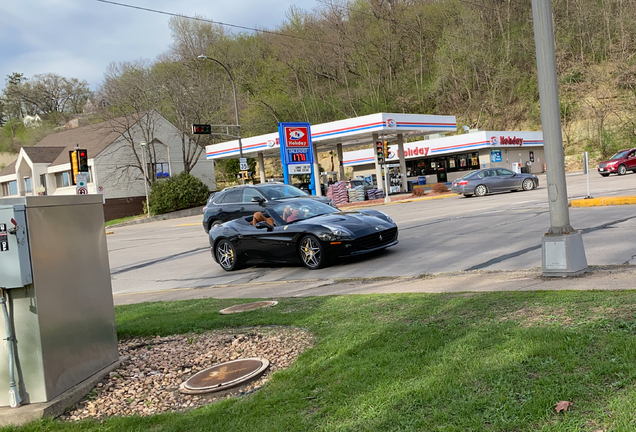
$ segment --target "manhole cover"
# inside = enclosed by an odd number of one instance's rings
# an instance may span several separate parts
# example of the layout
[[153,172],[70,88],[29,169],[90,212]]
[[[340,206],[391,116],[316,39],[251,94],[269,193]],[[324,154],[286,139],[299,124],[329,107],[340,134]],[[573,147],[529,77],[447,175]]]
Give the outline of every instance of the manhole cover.
[[261,358],[247,358],[223,363],[204,370],[194,375],[180,385],[180,392],[188,394],[200,394],[223,390],[224,389],[241,383],[261,374],[269,365],[269,360]]
[[257,302],[242,304],[229,307],[221,310],[220,313],[223,314],[228,314],[237,313],[254,310],[275,305],[279,302],[275,301],[260,301]]

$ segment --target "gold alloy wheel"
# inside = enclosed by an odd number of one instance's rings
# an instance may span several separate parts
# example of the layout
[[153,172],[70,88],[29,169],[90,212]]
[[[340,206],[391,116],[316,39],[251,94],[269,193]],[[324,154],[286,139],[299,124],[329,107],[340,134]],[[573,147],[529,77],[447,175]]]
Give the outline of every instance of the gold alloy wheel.
[[234,250],[230,243],[226,241],[222,241],[217,247],[217,255],[220,265],[225,269],[232,269],[235,262],[235,255]]
[[322,263],[322,251],[320,246],[315,238],[308,236],[303,238],[301,242],[300,251],[301,258],[304,264],[308,267],[312,269],[320,267]]

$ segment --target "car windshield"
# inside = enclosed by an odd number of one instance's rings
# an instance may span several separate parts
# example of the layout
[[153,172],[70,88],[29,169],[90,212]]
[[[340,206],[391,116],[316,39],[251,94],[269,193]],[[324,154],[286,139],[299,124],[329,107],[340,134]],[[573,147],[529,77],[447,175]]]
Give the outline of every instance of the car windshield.
[[627,153],[629,151],[627,150],[623,150],[625,151],[621,151],[612,156],[609,160],[623,159]]
[[277,214],[284,222],[289,223],[331,213],[339,211],[330,206],[313,199],[297,199],[292,201],[275,205],[269,208],[268,212]]
[[295,197],[303,197],[309,195],[296,187],[290,185],[284,184],[273,184],[264,186],[258,188],[258,191],[269,200],[274,200],[282,198]]

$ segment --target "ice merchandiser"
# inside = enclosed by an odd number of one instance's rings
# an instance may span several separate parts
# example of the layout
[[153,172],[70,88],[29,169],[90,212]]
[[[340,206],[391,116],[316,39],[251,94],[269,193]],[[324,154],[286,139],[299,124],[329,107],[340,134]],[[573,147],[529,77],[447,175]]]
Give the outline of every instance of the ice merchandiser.
[[36,196],[9,198],[0,198],[0,319],[4,320],[0,327],[6,333],[5,342],[0,344],[0,406],[15,406],[28,403],[48,402],[85,380],[99,373],[118,361],[117,339],[103,211],[102,195],[74,195],[70,196]]

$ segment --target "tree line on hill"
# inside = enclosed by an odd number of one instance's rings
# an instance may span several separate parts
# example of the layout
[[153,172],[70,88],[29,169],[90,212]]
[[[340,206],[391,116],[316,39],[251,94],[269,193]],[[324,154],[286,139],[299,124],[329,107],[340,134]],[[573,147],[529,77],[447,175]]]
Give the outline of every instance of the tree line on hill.
[[[319,123],[379,112],[396,112],[456,115],[460,124],[488,130],[540,129],[540,119],[531,3],[512,0],[324,0],[310,12],[291,7],[283,23],[274,30],[250,33],[229,33],[219,24],[182,17],[170,19],[173,44],[157,60],[111,63],[96,94],[109,104],[100,113],[105,118],[155,109],[183,131],[183,142],[202,148],[211,143],[233,139],[227,135],[197,136],[190,134],[190,123],[235,125],[233,91],[227,72],[217,63],[197,58],[201,53],[224,64],[235,79],[243,137],[272,132],[280,121],[304,121]],[[552,1],[565,149],[583,147],[602,156],[636,143],[636,0],[558,0]],[[7,80],[2,96],[5,123],[17,117],[16,96],[20,107],[46,113],[75,113],[88,96],[88,86],[69,78],[72,97],[44,104],[25,90],[36,90],[35,82],[16,76]],[[214,132],[236,134],[235,128],[217,128]]]

